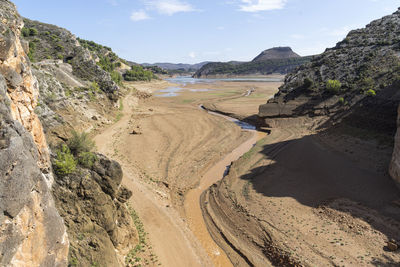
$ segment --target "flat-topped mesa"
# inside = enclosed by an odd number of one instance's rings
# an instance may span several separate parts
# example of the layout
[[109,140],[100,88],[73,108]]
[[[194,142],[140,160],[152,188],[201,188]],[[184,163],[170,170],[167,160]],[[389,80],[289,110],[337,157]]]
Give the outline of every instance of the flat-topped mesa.
[[201,67],[193,76],[197,78],[214,77],[230,77],[241,76],[262,75],[277,74],[275,73],[285,74],[291,71],[297,67],[311,60],[311,57],[302,57],[297,54],[289,47],[276,47],[265,50],[251,61],[247,62],[232,61],[228,62],[211,62]]
[[262,53],[252,60],[253,62],[267,60],[276,59],[295,58],[300,58],[301,56],[294,52],[293,51],[290,47],[273,47],[275,48],[268,49],[262,52]]
[[37,82],[31,71],[30,64],[20,41],[20,32],[23,26],[23,22],[16,9],[15,5],[8,1],[0,1],[0,171],[0,237],[0,266],[66,266],[69,245],[68,238],[63,221],[55,208],[50,189],[53,179],[50,168],[49,152],[41,124],[34,111],[39,93]]

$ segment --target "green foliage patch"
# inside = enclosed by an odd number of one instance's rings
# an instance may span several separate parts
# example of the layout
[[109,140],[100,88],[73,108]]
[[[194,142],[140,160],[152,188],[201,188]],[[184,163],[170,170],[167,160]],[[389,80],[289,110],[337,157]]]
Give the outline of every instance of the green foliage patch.
[[327,91],[335,94],[339,93],[342,87],[342,83],[341,85],[340,81],[336,80],[328,80],[326,83],[326,89]]
[[73,173],[76,169],[77,162],[76,161],[74,156],[67,145],[62,145],[58,151],[57,152],[57,156],[55,160],[53,162],[53,166],[56,174],[62,176],[64,176]]
[[146,70],[143,67],[139,66],[132,66],[130,71],[129,69],[124,75],[124,79],[127,81],[151,81],[151,80],[156,78],[156,77],[153,73],[153,72]]
[[90,152],[95,148],[95,144],[93,140],[89,137],[89,134],[84,132],[80,133],[74,130],[72,132],[72,136],[67,142],[67,144],[69,148],[74,156],[78,156],[82,153],[86,152]]

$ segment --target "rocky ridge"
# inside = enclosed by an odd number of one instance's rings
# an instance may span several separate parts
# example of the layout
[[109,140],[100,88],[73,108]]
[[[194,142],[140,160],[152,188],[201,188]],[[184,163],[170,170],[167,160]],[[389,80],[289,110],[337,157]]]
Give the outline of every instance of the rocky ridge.
[[222,62],[213,62],[206,64],[199,69],[193,76],[197,78],[216,77],[223,77],[247,75],[266,75],[276,73],[285,74],[293,70],[297,67],[305,63],[310,61],[312,57],[301,57],[292,51],[291,47],[276,47],[264,51],[250,62],[237,62],[233,61],[224,63]]

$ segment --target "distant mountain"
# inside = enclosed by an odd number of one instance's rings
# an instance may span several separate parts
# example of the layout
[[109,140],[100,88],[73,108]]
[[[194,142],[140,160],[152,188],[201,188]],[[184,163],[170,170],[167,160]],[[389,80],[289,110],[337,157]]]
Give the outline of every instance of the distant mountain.
[[170,70],[181,70],[190,72],[191,71],[196,71],[205,65],[209,63],[209,61],[205,62],[203,62],[195,64],[186,64],[180,63],[176,64],[172,63],[152,63],[154,64],[144,63],[140,65],[147,67],[150,66],[157,66],[163,69]]
[[276,47],[264,51],[250,62],[239,62],[235,61],[227,62],[213,62],[206,64],[199,69],[193,76],[199,78],[203,77],[222,76],[260,75],[264,75],[276,73],[286,74],[301,65],[310,61],[313,57],[302,57],[297,54],[289,47]]
[[293,51],[290,47],[276,47],[264,51],[259,55],[255,58],[254,57],[253,62],[260,61],[275,59],[294,58],[301,58],[301,56],[294,52]]

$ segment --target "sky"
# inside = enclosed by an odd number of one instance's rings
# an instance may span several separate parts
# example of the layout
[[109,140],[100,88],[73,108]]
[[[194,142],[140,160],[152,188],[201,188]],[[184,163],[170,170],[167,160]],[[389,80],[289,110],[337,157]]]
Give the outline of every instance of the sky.
[[331,47],[344,38],[350,30],[363,27],[371,21],[393,13],[400,5],[399,0],[223,0],[56,0],[13,0],[22,16],[66,28],[78,37],[96,42],[110,47],[122,58],[140,63],[168,62],[175,63],[196,63],[204,61],[228,61],[232,60],[245,61],[251,60],[263,50],[278,46],[290,46],[294,51],[303,56],[322,53],[326,48]]

